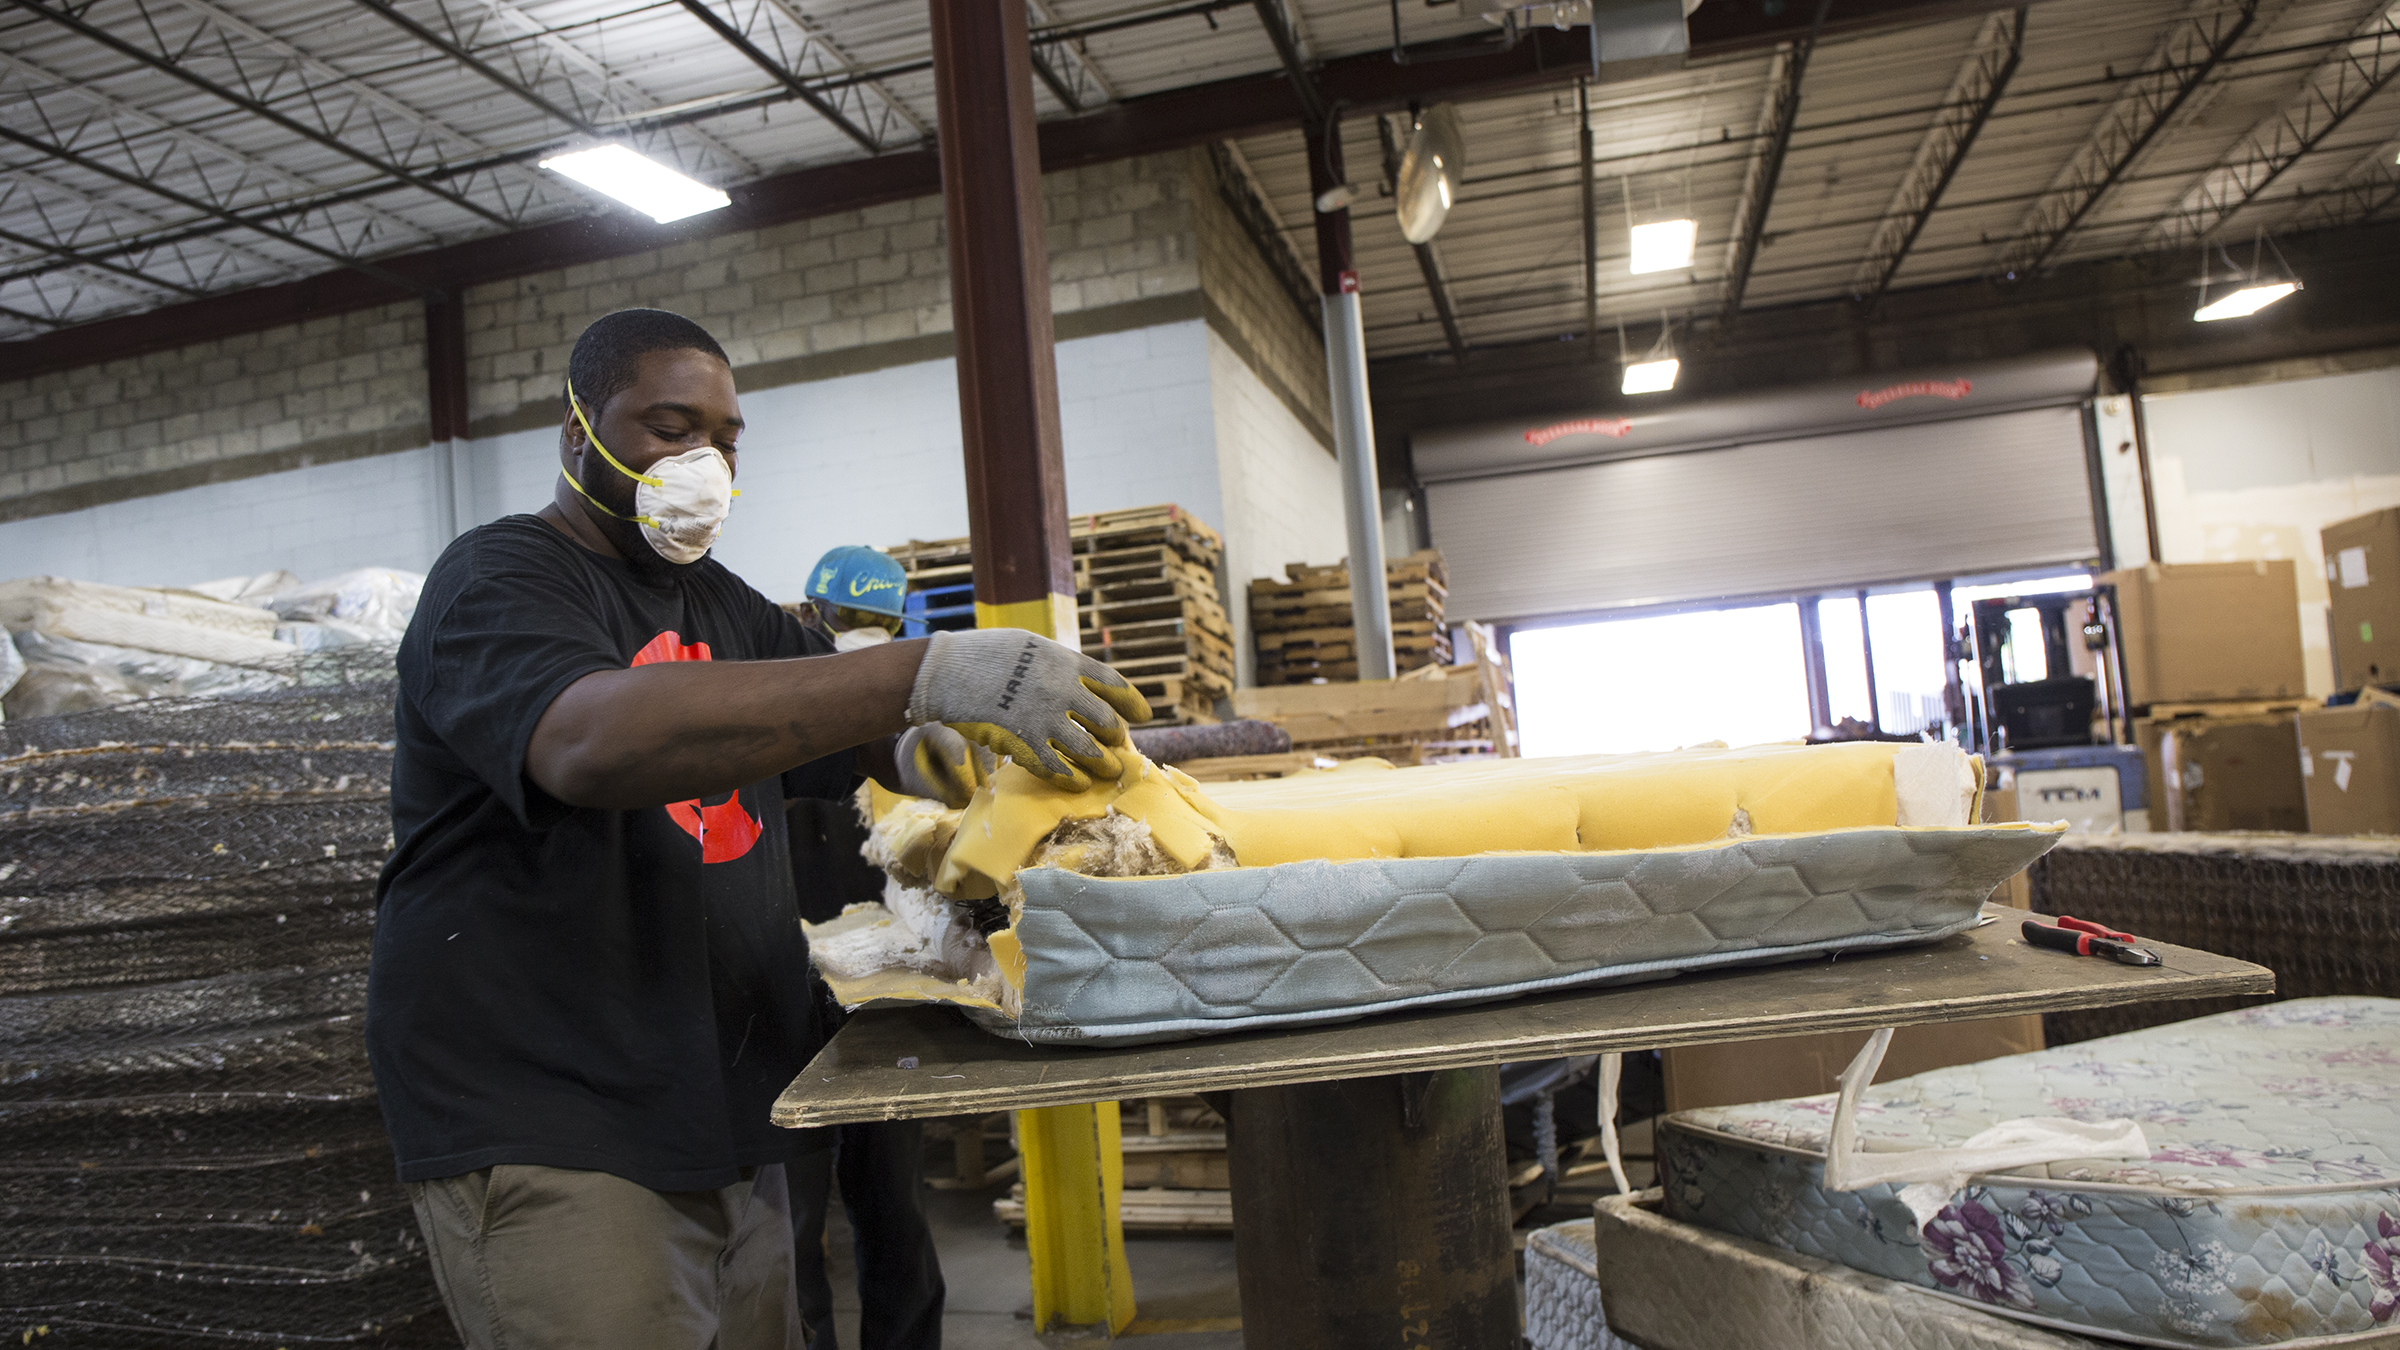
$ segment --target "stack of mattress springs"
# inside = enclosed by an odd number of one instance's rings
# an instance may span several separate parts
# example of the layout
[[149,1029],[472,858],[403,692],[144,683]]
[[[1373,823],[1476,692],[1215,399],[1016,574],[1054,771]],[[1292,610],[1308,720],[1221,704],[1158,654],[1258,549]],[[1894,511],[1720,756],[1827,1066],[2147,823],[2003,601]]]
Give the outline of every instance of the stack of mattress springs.
[[0,1214],[0,1331],[12,1337],[48,1328],[46,1344],[136,1346],[210,1342],[455,1345],[381,1123],[360,1034],[377,875],[390,848],[391,673],[389,653],[315,657],[299,687],[246,698],[158,701],[0,727]]
[[[2330,996],[2387,996],[2400,987],[2400,839],[2276,834],[2155,833],[2118,836],[2070,835],[2029,870],[2032,907],[2042,914],[2077,916],[2152,940],[2214,952],[2265,965],[2277,973],[2276,1000]],[[2264,996],[2141,1003],[2044,1015],[2045,1039],[2053,1046],[2177,1022],[2268,1001]]]

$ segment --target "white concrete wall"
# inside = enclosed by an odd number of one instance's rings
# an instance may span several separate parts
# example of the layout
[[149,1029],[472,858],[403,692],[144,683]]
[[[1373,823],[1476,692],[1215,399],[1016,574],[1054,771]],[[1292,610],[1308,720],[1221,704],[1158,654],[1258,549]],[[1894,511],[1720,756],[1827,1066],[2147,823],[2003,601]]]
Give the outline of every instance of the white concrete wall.
[[434,450],[426,449],[318,465],[0,524],[0,577],[47,574],[126,585],[177,585],[286,568],[307,579],[371,564],[424,571],[446,543],[439,511],[440,467]]
[[1281,577],[1286,562],[1330,564],[1348,553],[1338,468],[1333,456],[1230,346],[1212,332],[1207,339],[1215,427],[1216,457],[1223,504],[1222,530],[1226,545],[1227,607],[1233,622],[1240,684],[1252,683],[1254,662],[1249,633],[1247,582],[1256,577]]
[[2319,532],[2328,524],[2400,503],[2400,367],[2307,380],[2145,397],[2163,561],[2173,562],[2293,559],[2297,564],[2304,647],[2311,693],[2332,692],[2333,676],[2325,615],[2328,601]]

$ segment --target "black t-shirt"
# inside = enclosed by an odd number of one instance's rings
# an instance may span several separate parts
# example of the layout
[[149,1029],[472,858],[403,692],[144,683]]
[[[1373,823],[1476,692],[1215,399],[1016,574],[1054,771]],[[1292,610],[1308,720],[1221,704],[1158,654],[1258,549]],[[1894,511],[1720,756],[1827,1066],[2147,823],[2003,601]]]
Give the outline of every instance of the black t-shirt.
[[851,753],[832,756],[725,796],[634,810],[573,809],[546,795],[523,771],[532,729],[554,699],[582,675],[665,660],[754,660],[819,655],[830,647],[710,558],[655,582],[582,547],[534,516],[511,516],[462,536],[435,563],[400,651],[393,799],[395,849],[383,873],[368,992],[367,1045],[403,1180],[429,1180],[505,1163],[605,1171],[659,1191],[734,1185],[742,1167],[788,1160],[826,1146],[821,1134],[775,1128],[767,1113],[818,1043],[787,839],[784,799],[844,796],[853,786]]

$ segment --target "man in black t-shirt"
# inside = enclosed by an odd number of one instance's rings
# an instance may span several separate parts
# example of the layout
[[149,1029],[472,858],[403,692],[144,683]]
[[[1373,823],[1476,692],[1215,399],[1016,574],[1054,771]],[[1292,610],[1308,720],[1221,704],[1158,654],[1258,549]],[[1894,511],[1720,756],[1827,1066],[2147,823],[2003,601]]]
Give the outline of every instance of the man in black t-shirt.
[[1114,672],[1058,644],[1011,629],[953,633],[836,655],[707,555],[726,514],[741,421],[729,362],[705,331],[676,315],[639,309],[605,316],[582,335],[569,362],[559,481],[549,506],[462,535],[434,566],[401,649],[393,796],[395,849],[382,877],[366,1033],[385,1118],[448,1308],[471,1347],[798,1347],[784,1163],[825,1147],[818,1135],[774,1129],[767,1111],[816,1041],[786,833],[787,801],[845,794],[862,768],[917,792],[888,738],[940,722],[1064,787],[1117,771],[1110,750],[1147,708]]

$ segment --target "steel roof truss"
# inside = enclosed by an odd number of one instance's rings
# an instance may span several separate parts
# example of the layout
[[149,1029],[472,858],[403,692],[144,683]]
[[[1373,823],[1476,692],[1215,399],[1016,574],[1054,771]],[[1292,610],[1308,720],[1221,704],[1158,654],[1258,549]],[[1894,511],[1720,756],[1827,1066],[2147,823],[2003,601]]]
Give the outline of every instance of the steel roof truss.
[[1728,244],[1722,318],[1729,321],[1739,311],[1756,258],[1796,118],[1801,86],[1812,43],[1796,44],[1775,54],[1754,140],[1754,149],[1734,215],[1735,226]]
[[[552,101],[525,82],[497,69],[469,50],[447,5],[436,5],[448,34],[438,32],[403,12],[392,0],[355,0],[360,5],[502,89],[554,119],[585,134],[598,135],[598,130],[580,109],[570,109]],[[502,48],[515,64],[518,48],[506,43]]]
[[[884,148],[880,135],[860,125],[834,101],[847,96],[851,101],[863,104],[863,92],[835,90],[833,99],[814,89],[784,60],[769,54],[754,42],[746,27],[720,14],[712,0],[679,0],[683,7],[713,31],[719,38],[779,82],[816,113],[872,155]],[[750,7],[750,21],[755,24],[770,13],[765,4],[753,3]],[[804,36],[800,48],[803,54],[815,43]],[[738,15],[740,7],[737,0],[734,7]]]
[[[120,128],[129,124],[173,140],[196,161],[207,156],[246,167],[301,193],[324,192],[328,186],[270,161],[174,123],[10,53],[0,52],[0,76],[13,75],[26,82],[25,98],[36,99],[53,93],[78,99],[105,113]],[[387,228],[415,236],[420,243],[434,243],[439,237],[414,222],[375,206],[365,205],[360,208],[383,222]],[[138,216],[149,215],[127,204],[118,204]],[[147,216],[149,225],[164,223],[155,216]],[[265,254],[252,254],[256,260],[265,261]],[[0,84],[0,96],[5,96],[5,86]],[[241,246],[226,244],[239,252]]]
[[1036,75],[1070,113],[1079,113],[1119,98],[1118,92],[1090,56],[1081,38],[1063,35],[1044,40],[1042,31],[1059,23],[1048,0],[1026,0],[1032,36],[1032,61]]
[[2300,228],[2331,227],[2362,223],[2373,219],[2400,202],[2400,139],[2381,144],[2356,163],[2329,188],[2312,196],[2298,223]]
[[2279,112],[2259,122],[2225,161],[2209,171],[2172,214],[2161,220],[2153,234],[2155,247],[2166,248],[2208,237],[2298,161],[2315,150],[2359,108],[2385,88],[2400,71],[2400,3],[2372,13],[2349,42],[2334,50],[2311,75],[2299,96]]
[[[920,140],[934,137],[934,125],[891,90],[884,80],[866,75],[866,69],[841,46],[824,27],[803,13],[792,0],[754,0],[761,8],[771,12],[776,48],[791,69],[809,79],[821,79],[826,86],[820,91],[848,116],[873,130],[884,145],[892,144],[899,133],[890,120],[906,125]],[[863,102],[850,103],[852,88],[873,94],[884,107],[880,114],[868,109]],[[844,82],[836,86],[830,77],[839,75]]]
[[[416,129],[444,163],[492,157],[495,147],[396,98],[355,73],[340,68],[206,0],[172,0],[175,5],[199,21],[237,37],[250,46],[290,61],[295,69],[314,77],[312,88],[320,98],[335,90],[357,99],[378,122],[388,117]],[[530,164],[506,164],[522,182],[536,186],[545,201],[580,205],[580,198],[551,182]],[[452,174],[445,177],[473,185],[475,174]],[[489,186],[498,189],[499,176],[492,174]]]
[[2124,93],[2102,117],[2094,132],[2028,213],[2016,236],[2003,247],[2002,268],[2010,276],[2040,269],[2085,222],[2248,31],[2256,20],[2259,0],[2241,0],[2237,8],[2223,9],[2203,0],[2201,9],[2171,29]]
[[192,210],[211,215],[319,256],[338,265],[358,270],[387,283],[415,291],[424,289],[391,272],[300,235],[245,218],[228,209],[188,195],[104,163],[62,145],[51,144],[0,123],[0,138],[82,169],[156,195]]
[[1909,169],[1875,231],[1852,282],[1853,295],[1863,304],[1873,305],[1889,287],[1974,144],[2021,62],[2027,10],[2021,7],[2010,13],[1995,13],[1986,19]]
[[[258,52],[244,53],[228,30],[200,25],[180,44],[170,41],[157,24],[148,0],[110,0],[113,4],[131,6],[141,17],[139,28],[153,39],[147,46],[120,36],[111,29],[135,27],[121,22],[105,28],[86,19],[99,5],[89,5],[79,14],[49,0],[15,0],[21,6],[119,54],[142,63],[288,131],[504,227],[515,222],[458,191],[422,177],[403,161],[424,143],[421,130],[406,142],[395,142],[388,127],[347,92],[330,108],[318,88],[300,88],[298,99],[278,99],[307,109],[318,121],[313,127],[264,101],[296,69],[287,57],[268,53],[272,60],[260,61]],[[229,63],[238,90],[197,72],[204,37],[222,50],[209,56]],[[363,111],[385,153],[382,157],[356,146],[346,135],[352,115]]]

